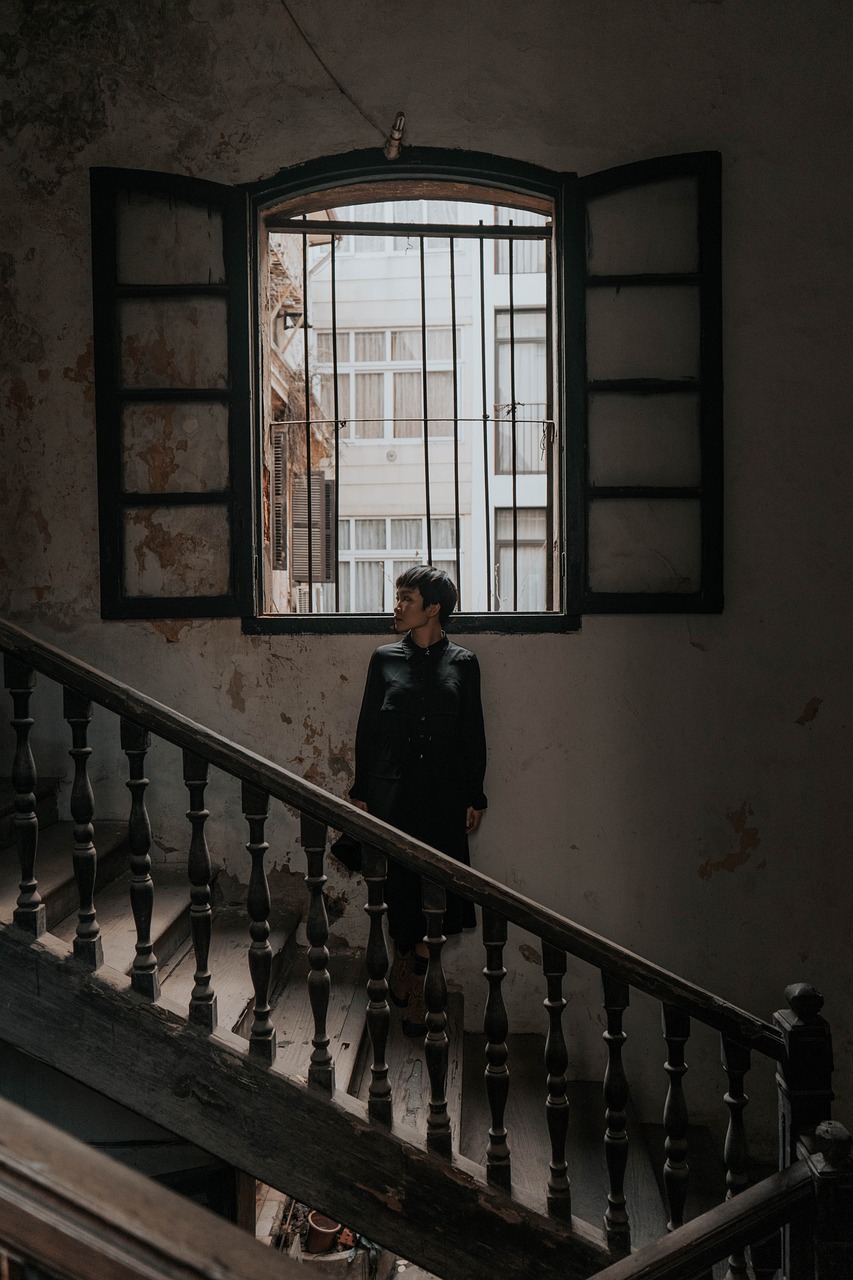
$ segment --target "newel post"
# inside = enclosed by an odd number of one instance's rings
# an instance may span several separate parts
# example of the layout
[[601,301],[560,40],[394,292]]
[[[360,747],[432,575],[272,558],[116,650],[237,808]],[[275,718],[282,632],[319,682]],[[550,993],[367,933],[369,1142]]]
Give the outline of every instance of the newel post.
[[815,1194],[815,1209],[813,1223],[815,1280],[848,1280],[853,1271],[853,1160],[850,1153],[853,1140],[842,1124],[829,1120],[819,1124],[815,1131],[815,1150],[808,1157]]
[[776,1076],[779,1093],[779,1150],[780,1168],[784,1168],[797,1160],[797,1144],[803,1135],[811,1135],[820,1123],[831,1118],[833,1057],[830,1026],[820,1013],[824,1003],[823,996],[813,987],[803,982],[786,987],[785,994],[789,1008],[774,1013],[774,1023],[781,1031],[786,1051],[785,1059],[779,1064]]
[[[779,1162],[781,1170],[799,1159],[798,1144],[802,1142],[807,1153],[816,1152],[816,1129],[831,1118],[833,1057],[830,1026],[820,1013],[824,1003],[822,995],[813,987],[803,982],[786,987],[785,994],[789,1008],[774,1013],[774,1022],[782,1034],[786,1053],[778,1067],[776,1077],[779,1094]],[[794,1222],[783,1233],[783,1275],[808,1277],[813,1276],[814,1246],[810,1223]]]

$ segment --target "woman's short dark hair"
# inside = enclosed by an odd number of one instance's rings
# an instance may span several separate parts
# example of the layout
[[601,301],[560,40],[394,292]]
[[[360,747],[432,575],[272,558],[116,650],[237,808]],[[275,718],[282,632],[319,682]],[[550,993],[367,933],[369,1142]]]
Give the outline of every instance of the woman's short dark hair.
[[396,581],[395,587],[417,589],[421,593],[425,606],[438,603],[440,607],[439,617],[442,627],[446,624],[458,601],[458,590],[451,578],[443,571],[429,565],[411,567],[400,574]]

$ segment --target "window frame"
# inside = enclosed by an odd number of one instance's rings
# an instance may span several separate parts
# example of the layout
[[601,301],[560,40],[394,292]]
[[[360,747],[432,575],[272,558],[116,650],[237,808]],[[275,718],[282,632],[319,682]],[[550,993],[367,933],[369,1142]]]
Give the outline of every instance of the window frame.
[[[264,181],[233,188],[187,176],[118,169],[92,169],[93,278],[100,518],[102,616],[106,618],[238,617],[249,634],[376,633],[386,615],[261,614],[264,539],[269,519],[261,442],[263,355],[256,328],[261,314],[261,263],[265,213],[288,201],[307,213],[341,201],[342,193],[387,192],[387,198],[428,196],[437,183],[449,199],[505,200],[536,211],[546,201],[553,210],[554,415],[560,426],[560,506],[557,527],[561,612],[533,614],[459,614],[456,626],[460,631],[514,633],[564,632],[578,629],[583,612],[692,613],[722,610],[722,405],[720,155],[711,151],[650,159],[583,177],[480,153],[407,148],[393,165],[377,149],[324,158],[288,168]],[[701,478],[688,495],[698,502],[701,517],[700,586],[692,592],[595,592],[589,582],[589,514],[591,503],[602,496],[590,481],[587,413],[592,386],[587,378],[586,296],[602,282],[587,270],[587,203],[599,195],[683,176],[696,179],[699,263],[689,282],[699,287],[701,375],[697,381]],[[215,497],[227,512],[230,531],[229,589],[218,596],[130,597],[124,589],[122,517],[129,502],[123,488],[121,436],[122,389],[117,315],[122,289],[117,273],[116,201],[123,188],[172,195],[179,201],[209,203],[221,210],[227,279],[228,412],[229,487]],[[679,497],[675,486],[630,486],[626,496]],[[143,506],[165,496],[169,505],[202,504],[205,498],[194,492],[178,495],[148,494]],[[639,283],[638,276],[612,277],[611,284]],[[672,279],[650,278],[651,285],[673,283]]]
[[[251,190],[252,270],[255,315],[261,316],[261,265],[265,214],[283,203],[300,200],[300,213],[327,208],[332,197],[336,204],[345,204],[344,191],[353,187],[353,193],[377,192],[387,183],[387,198],[398,198],[401,187],[406,186],[406,199],[437,194],[429,189],[440,183],[448,199],[476,198],[482,202],[508,201],[537,210],[544,201],[553,209],[554,262],[553,303],[555,333],[566,333],[563,239],[559,230],[567,221],[566,191],[577,175],[559,174],[533,165],[480,153],[409,148],[391,165],[377,149],[309,162],[281,172]],[[562,610],[544,613],[455,613],[454,629],[467,633],[553,633],[579,630],[580,614],[569,610],[568,574],[560,571]],[[257,614],[243,618],[243,630],[251,634],[372,634],[382,630],[387,614]],[[566,467],[567,449],[560,452],[562,503],[555,521],[558,544],[565,547],[567,478]],[[555,403],[566,403],[565,363],[555,360]],[[256,458],[256,492],[263,492],[262,458]],[[255,371],[256,386],[262,385],[261,353],[258,346]],[[260,601],[262,568],[258,556],[256,593]]]

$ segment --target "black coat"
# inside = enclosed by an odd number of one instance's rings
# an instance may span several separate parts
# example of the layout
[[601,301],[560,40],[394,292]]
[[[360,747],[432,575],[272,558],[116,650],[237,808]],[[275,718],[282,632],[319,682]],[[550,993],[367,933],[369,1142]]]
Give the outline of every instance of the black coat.
[[[371,657],[356,736],[355,778],[349,796],[365,802],[369,812],[464,863],[469,864],[466,818],[467,808],[484,809],[487,803],[483,788],[486,760],[486,743],[481,702],[479,665],[474,654],[444,638],[427,649],[420,649],[409,636],[377,649]],[[390,932],[399,942],[412,940],[399,936],[414,929],[419,938],[423,930],[418,877],[402,877],[406,887],[396,893],[394,863],[389,868],[388,902]],[[455,895],[449,895],[444,932],[458,932],[461,926],[474,923],[473,910]]]

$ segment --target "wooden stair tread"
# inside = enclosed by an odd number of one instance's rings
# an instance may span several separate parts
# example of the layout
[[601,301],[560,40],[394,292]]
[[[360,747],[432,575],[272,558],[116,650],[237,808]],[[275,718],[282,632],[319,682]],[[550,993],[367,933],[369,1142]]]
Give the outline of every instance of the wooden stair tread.
[[[415,1130],[422,1139],[426,1136],[429,1110],[430,1084],[424,1054],[424,1037],[410,1038],[402,1033],[402,1011],[392,1007],[391,1021],[386,1052],[392,1095],[393,1118],[395,1123]],[[449,991],[447,1032],[449,1044],[446,1096],[455,1148],[458,1144],[460,1131],[462,1099],[464,1000],[462,991]],[[371,1069],[367,1054],[357,1089],[353,1089],[361,1101],[368,1102]]]
[[[121,972],[129,973],[135,957],[136,931],[131,908],[129,888],[131,877],[128,871],[95,896],[95,906],[103,944],[105,964]],[[161,865],[152,869],[154,881],[154,904],[151,927],[151,935],[158,961],[162,963],[172,954],[179,938],[186,935],[189,910],[189,885],[184,868]],[[75,910],[50,931],[63,941],[72,942],[76,932],[77,914]]]
[[[336,1090],[349,1093],[364,1034],[367,1002],[366,986],[367,978],[363,950],[331,952],[329,963],[331,987],[326,1024],[335,1065]],[[307,990],[307,978],[310,968],[306,952],[303,948],[298,954],[286,985],[273,1002],[272,1018],[277,1034],[277,1065],[291,1075],[307,1078],[311,1052],[314,1021]]]
[[[51,930],[72,910],[78,900],[73,871],[73,824],[68,822],[54,824],[39,831],[35,871],[39,892],[45,904],[47,928]],[[98,854],[98,869],[96,891],[126,866],[126,852],[127,822],[103,820],[95,826],[95,842]],[[0,862],[0,919],[11,920],[19,893],[20,866],[16,856],[6,855]]]
[[[214,915],[208,965],[217,1002],[217,1024],[236,1032],[254,1001],[248,958],[251,941],[249,930],[250,921],[246,911],[240,908],[228,907],[217,910]],[[196,963],[191,941],[187,940],[174,955],[170,964],[161,968],[160,977],[162,992],[170,1001],[188,1009],[193,986]],[[272,988],[282,979],[289,946],[295,948],[294,934],[300,918],[298,912],[275,912],[271,912],[269,941],[273,952]]]
[[[544,1036],[534,1034],[508,1036],[510,1084],[505,1123],[511,1155],[513,1185],[523,1188],[545,1208],[550,1151],[545,1109],[547,1074],[544,1065]],[[600,1229],[607,1204],[608,1181],[604,1153],[604,1107],[601,1082],[571,1081],[567,1087],[570,1111],[566,1158],[571,1186],[573,1214]],[[630,1143],[624,1186],[634,1248],[664,1237],[667,1218],[641,1129],[629,1108],[627,1129]],[[485,1064],[485,1036],[470,1034],[465,1037],[465,1058],[463,1119],[460,1153],[484,1165],[490,1117],[483,1079]]]

